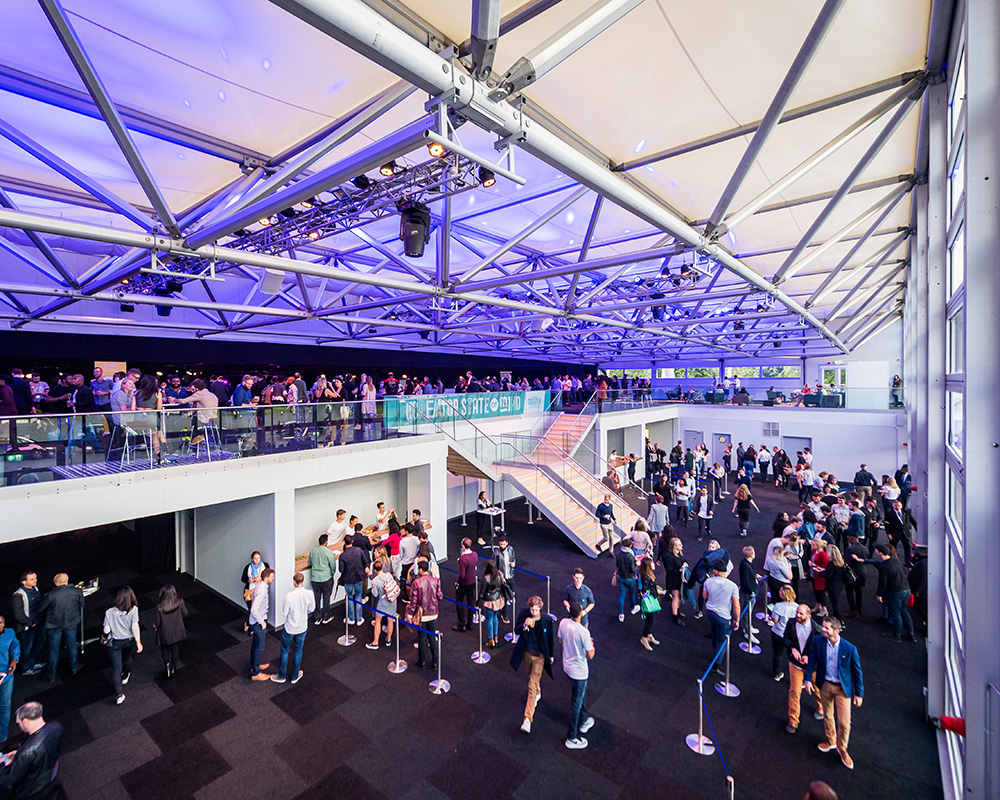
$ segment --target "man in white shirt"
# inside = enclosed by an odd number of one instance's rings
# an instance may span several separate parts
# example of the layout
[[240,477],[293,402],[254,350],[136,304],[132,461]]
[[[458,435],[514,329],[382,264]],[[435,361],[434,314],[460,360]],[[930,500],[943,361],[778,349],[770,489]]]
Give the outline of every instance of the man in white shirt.
[[594,719],[588,715],[586,708],[586,693],[589,676],[589,660],[593,658],[595,651],[593,641],[587,628],[581,624],[583,609],[579,602],[570,602],[569,607],[570,618],[561,620],[558,630],[558,637],[562,651],[563,669],[571,681],[571,714],[569,730],[565,746],[570,749],[582,749],[587,747],[588,741],[581,736],[593,727]]
[[[712,576],[705,580],[703,591],[712,637],[712,653],[714,657],[723,646],[730,631],[738,629],[740,612],[739,587],[726,577],[727,572],[726,565],[717,565]],[[724,674],[717,661],[712,671],[720,675]]]
[[251,680],[256,681],[269,681],[270,675],[261,670],[269,668],[269,663],[260,663],[265,644],[267,621],[269,610],[269,588],[274,578],[274,569],[266,568],[261,572],[260,579],[254,588],[248,624],[251,634]]
[[304,575],[297,571],[293,577],[294,588],[285,595],[282,610],[285,619],[281,642],[280,661],[278,675],[270,675],[270,680],[277,683],[285,683],[289,652],[293,648],[293,662],[291,683],[296,684],[304,673],[300,670],[304,640],[308,627],[308,617],[315,609],[315,601],[313,593],[304,589]]
[[329,538],[328,545],[333,546],[343,541],[344,537],[349,531],[349,524],[346,517],[347,512],[343,509],[338,509],[336,513],[336,519],[330,525],[327,530]]

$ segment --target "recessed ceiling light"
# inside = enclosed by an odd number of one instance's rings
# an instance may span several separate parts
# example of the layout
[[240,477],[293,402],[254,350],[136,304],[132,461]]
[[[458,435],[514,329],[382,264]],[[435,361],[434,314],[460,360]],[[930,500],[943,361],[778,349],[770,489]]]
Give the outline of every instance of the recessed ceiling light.
[[224,90],[220,89],[217,94],[219,99],[219,100],[224,102],[226,99],[226,94]]
[[639,153],[644,149],[647,139],[643,138],[636,144],[633,150],[634,153]]
[[573,224],[575,220],[575,214],[573,210],[569,210],[566,215],[566,224]]
[[176,155],[179,160],[184,160],[186,157],[184,153],[178,152]]
[[191,101],[185,98],[183,101],[183,105],[188,108],[191,108]]
[[269,59],[268,58],[264,58],[262,62],[262,66],[264,70],[270,70],[271,68],[271,63]]

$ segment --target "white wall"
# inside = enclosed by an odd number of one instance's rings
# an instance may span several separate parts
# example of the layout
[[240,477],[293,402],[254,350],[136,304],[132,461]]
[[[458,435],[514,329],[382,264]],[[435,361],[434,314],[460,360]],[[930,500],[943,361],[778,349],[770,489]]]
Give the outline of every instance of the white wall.
[[[904,419],[900,411],[857,411],[811,408],[680,405],[678,423],[681,429],[704,430],[707,439],[714,433],[730,433],[733,443],[740,442],[781,447],[781,437],[795,436],[812,438],[815,467],[831,472],[844,482],[849,482],[863,460],[876,475],[884,473],[892,474],[899,465],[907,462]],[[764,421],[779,423],[780,436],[775,437],[762,436]]]
[[194,510],[194,543],[195,547],[194,576],[219,593],[237,603],[242,603],[243,585],[240,581],[242,570],[255,549],[261,552],[263,560],[274,566],[275,562],[274,533],[275,509],[274,496],[267,495],[200,507]]

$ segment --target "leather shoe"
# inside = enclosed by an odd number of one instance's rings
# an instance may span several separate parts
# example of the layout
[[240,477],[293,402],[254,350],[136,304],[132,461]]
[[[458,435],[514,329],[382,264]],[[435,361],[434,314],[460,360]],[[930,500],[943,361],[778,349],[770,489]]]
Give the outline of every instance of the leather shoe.
[[251,681],[271,681],[271,675],[261,672],[256,675],[251,676]]
[[469,629],[463,626],[452,626],[452,630],[456,632],[463,632]]
[[258,667],[262,670],[269,668],[269,662],[267,663],[261,663]]

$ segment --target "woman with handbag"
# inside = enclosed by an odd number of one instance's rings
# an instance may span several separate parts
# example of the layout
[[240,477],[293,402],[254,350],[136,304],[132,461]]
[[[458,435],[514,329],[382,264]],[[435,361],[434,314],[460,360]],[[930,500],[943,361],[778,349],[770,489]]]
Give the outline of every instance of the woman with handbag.
[[641,613],[644,624],[642,636],[640,642],[645,649],[652,650],[652,644],[661,644],[652,634],[653,622],[656,614],[661,608],[658,595],[664,593],[663,589],[656,584],[654,570],[654,561],[647,556],[641,559],[639,574],[641,589]]
[[243,596],[249,614],[251,608],[253,596],[253,590],[260,581],[263,570],[269,568],[269,564],[263,561],[260,551],[254,551],[251,556],[251,560],[244,568],[241,579],[244,585]]
[[161,655],[165,668],[165,677],[171,680],[174,676],[179,653],[179,643],[187,636],[183,618],[189,614],[183,599],[178,598],[176,588],[168,583],[162,587],[159,593],[155,624],[156,638],[161,650]]
[[841,622],[842,630],[845,626],[841,609],[840,597],[850,579],[856,577],[852,574],[848,579],[849,566],[847,567],[840,549],[834,545],[827,545],[826,550],[829,560],[825,570],[826,586],[826,599],[830,614]]
[[129,586],[124,586],[117,591],[115,606],[107,610],[104,618],[102,642],[106,645],[112,664],[112,677],[116,698],[116,704],[121,704],[124,700],[123,685],[127,684],[130,676],[133,652],[141,653],[143,649],[140,636],[138,606],[135,594]]
[[683,545],[680,539],[672,536],[669,540],[664,539],[666,546],[660,554],[660,560],[665,570],[665,588],[671,599],[671,616],[674,623],[680,626],[685,626],[680,610],[684,579],[684,572],[687,562],[683,555]]
[[397,603],[400,592],[400,587],[393,575],[388,559],[377,560],[373,566],[374,577],[370,585],[371,596],[376,605],[374,637],[372,642],[366,645],[367,649],[377,650],[379,646],[383,618],[386,622],[386,647],[391,646],[394,626],[394,618],[397,613]]
[[496,647],[499,639],[498,628],[499,628],[498,613],[507,605],[504,590],[505,582],[502,575],[492,562],[488,562],[485,569],[477,604],[482,611],[485,618],[487,639],[484,645],[488,648]]

